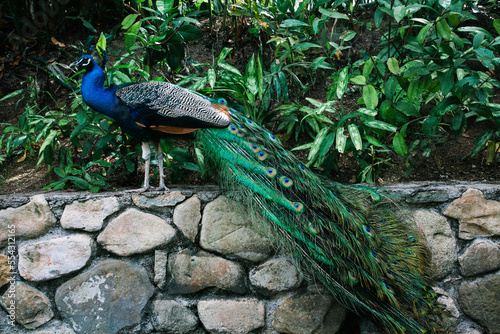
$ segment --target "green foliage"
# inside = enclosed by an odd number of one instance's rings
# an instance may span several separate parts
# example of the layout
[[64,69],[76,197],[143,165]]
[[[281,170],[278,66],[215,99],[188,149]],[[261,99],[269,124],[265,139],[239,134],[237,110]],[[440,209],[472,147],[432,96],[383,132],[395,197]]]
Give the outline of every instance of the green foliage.
[[147,72],[159,62],[166,62],[173,71],[178,71],[181,67],[181,63],[185,56],[185,51],[184,47],[185,43],[198,40],[202,38],[202,32],[193,24],[199,24],[198,21],[190,17],[179,17],[178,9],[174,7],[174,0],[157,0],[155,3],[155,8],[141,6],[141,13],[130,14],[123,19],[122,24],[122,29],[126,30],[125,35],[125,46],[128,52],[136,56],[142,55],[142,62],[145,66]]

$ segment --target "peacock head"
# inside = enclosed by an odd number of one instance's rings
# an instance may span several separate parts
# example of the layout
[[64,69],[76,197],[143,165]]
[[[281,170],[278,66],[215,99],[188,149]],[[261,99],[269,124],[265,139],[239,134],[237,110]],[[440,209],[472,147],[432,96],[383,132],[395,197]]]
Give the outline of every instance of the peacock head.
[[91,72],[94,67],[95,63],[92,56],[88,55],[83,55],[76,61],[70,64],[69,67],[74,69],[78,72],[84,70],[87,72]]

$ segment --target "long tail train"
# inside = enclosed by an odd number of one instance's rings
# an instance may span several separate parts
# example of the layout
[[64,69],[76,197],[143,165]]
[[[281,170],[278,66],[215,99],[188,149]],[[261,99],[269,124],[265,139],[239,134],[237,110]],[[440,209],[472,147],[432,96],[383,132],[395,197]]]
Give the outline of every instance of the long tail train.
[[388,197],[364,187],[344,185],[330,181],[313,173],[281,145],[278,139],[259,125],[231,109],[232,123],[226,129],[200,129],[196,137],[211,170],[217,171],[223,188],[228,194],[236,196],[249,207],[249,212],[270,222],[271,233],[270,238],[280,250],[291,253],[301,267],[311,273],[315,279],[321,281],[340,303],[358,314],[371,314],[380,325],[390,333],[437,331],[430,324],[435,323],[435,318],[441,311],[430,285],[431,281],[425,273],[427,269],[426,252],[417,238],[417,233],[402,218],[401,208]]

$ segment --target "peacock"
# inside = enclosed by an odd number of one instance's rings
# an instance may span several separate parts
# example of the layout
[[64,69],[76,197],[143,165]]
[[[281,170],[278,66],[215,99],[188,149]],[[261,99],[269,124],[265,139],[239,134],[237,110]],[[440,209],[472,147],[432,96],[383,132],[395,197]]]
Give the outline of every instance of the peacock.
[[159,157],[160,187],[165,188],[161,147],[157,144],[159,139],[170,134],[181,134],[195,132],[196,145],[202,149],[205,163],[218,174],[222,191],[243,203],[251,214],[266,223],[265,231],[279,250],[292,254],[299,267],[309,272],[316,281],[320,281],[332,294],[336,300],[359,315],[369,315],[389,333],[412,333],[435,332],[443,311],[432,288],[433,283],[426,273],[428,266],[426,250],[419,238],[419,234],[407,220],[400,205],[390,197],[363,186],[340,184],[316,174],[282,146],[279,139],[260,125],[228,106],[224,100],[215,100],[166,82],[140,82],[104,88],[105,73],[90,55],[84,55],[70,66],[84,71],[81,87],[83,99],[93,109],[108,116],[120,125],[124,132],[144,142],[142,155],[146,161],[144,186],[149,188],[149,165],[150,151],[148,141],[152,142]]

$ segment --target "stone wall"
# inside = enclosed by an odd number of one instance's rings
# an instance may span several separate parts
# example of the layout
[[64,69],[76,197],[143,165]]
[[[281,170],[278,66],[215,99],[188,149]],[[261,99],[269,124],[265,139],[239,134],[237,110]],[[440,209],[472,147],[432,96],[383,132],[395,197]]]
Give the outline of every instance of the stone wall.
[[[368,320],[358,318],[338,305],[329,294],[296,269],[290,257],[275,254],[267,239],[255,230],[244,211],[235,203],[224,198],[214,186],[192,189],[178,189],[166,194],[138,194],[123,192],[97,194],[81,193],[54,193],[0,196],[0,333],[68,334],[73,333],[295,333],[335,334],[343,325],[343,332],[380,333]],[[450,310],[451,318],[440,326],[448,333],[500,333],[500,186],[484,184],[411,184],[388,186],[383,189],[397,197],[404,197],[431,251],[432,275],[438,282],[442,302]]]

